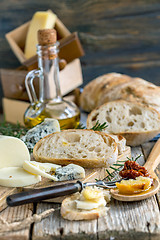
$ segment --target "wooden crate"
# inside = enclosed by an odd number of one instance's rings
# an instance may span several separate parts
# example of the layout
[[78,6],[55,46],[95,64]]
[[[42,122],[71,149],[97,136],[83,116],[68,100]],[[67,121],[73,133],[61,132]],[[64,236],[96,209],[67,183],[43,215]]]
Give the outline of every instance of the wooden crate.
[[[29,101],[28,96],[25,87],[25,77],[28,71],[22,70],[1,69],[1,78],[3,93],[5,98],[20,100]],[[83,80],[80,61],[79,59],[76,59],[71,62],[67,64],[67,65],[64,69],[60,71],[59,78],[60,76],[60,82],[61,92],[63,96],[69,93],[82,84]],[[37,96],[38,94],[38,81],[34,80]],[[55,86],[53,86],[54,88],[53,92],[55,90]]]
[[[59,49],[60,48],[59,56],[61,59],[63,58],[68,62],[66,63],[70,62],[76,58],[78,58],[84,55],[84,51],[79,40],[77,33],[71,33],[62,22],[57,16],[57,18],[55,23],[55,27],[54,27],[57,32],[57,39],[60,43]],[[5,36],[12,50],[22,65],[24,65],[29,69],[27,70],[31,70],[37,67],[37,55],[34,56],[28,59],[25,57],[24,52],[25,44],[28,30],[30,23],[30,21],[27,22],[8,33]]]
[[[21,63],[21,64],[29,67],[33,62],[34,60],[35,62],[37,58],[36,55],[28,59],[26,58],[24,54],[24,50],[27,33],[30,23],[30,21],[27,22],[13,30],[5,35],[6,38],[12,50]],[[71,34],[70,32],[61,21],[61,20],[57,18],[56,20],[55,27],[57,34],[58,40],[62,39],[70,35]]]

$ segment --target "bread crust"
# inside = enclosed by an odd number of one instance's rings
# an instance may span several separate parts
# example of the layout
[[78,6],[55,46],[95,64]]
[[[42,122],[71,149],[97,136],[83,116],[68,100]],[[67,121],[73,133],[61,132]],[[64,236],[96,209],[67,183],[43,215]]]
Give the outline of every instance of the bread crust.
[[[118,132],[109,132],[108,128],[107,128],[104,130],[103,131],[109,134],[115,134],[122,135],[126,140],[126,144],[130,146],[137,146],[152,139],[154,137],[159,133],[160,133],[160,125],[155,129],[149,130],[145,130],[142,128],[138,131],[129,131],[123,132],[120,128]],[[93,124],[92,122],[92,118],[98,114],[98,112],[104,111],[101,109],[103,109],[108,106],[108,104],[117,106],[119,104],[132,104],[139,107],[147,110],[148,111],[154,112],[157,113],[158,119],[160,122],[160,113],[153,108],[140,103],[130,103],[126,101],[122,100],[117,100],[107,103],[104,104],[99,107],[98,107],[89,114],[87,120],[87,127],[90,128],[91,128]],[[102,122],[103,121],[98,119],[101,124]]]
[[[35,146],[33,150],[33,155],[36,160],[40,162],[48,162],[63,165],[67,165],[71,163],[73,163],[81,166],[87,168],[92,168],[107,167],[112,164],[109,163],[111,162],[113,163],[117,161],[118,153],[118,148],[116,143],[114,139],[107,134],[108,133],[101,132],[85,129],[77,130],[79,129],[68,129],[70,130],[65,130],[48,135],[40,140]],[[106,141],[105,138],[109,139],[110,145],[115,148],[114,149],[111,156],[110,154],[108,157],[109,158],[104,158],[100,157],[99,159],[94,158],[90,159],[85,158],[60,158],[48,157],[42,156],[37,154],[37,151],[40,147],[43,142],[46,141],[54,135],[56,134],[58,135],[62,133],[66,134],[68,133],[77,132],[75,133],[80,133],[81,131],[85,133],[90,132],[92,132],[101,136],[102,137],[104,142]]]
[[157,86],[152,83],[151,83],[140,78],[133,78],[129,76],[123,74],[111,73],[107,73],[109,74],[102,75],[95,79],[85,86],[80,98],[80,104],[82,109],[88,112],[92,111],[92,110],[101,105],[107,102],[116,100],[121,99],[133,102],[137,102],[145,104],[154,108],[158,111],[160,112],[160,87]]

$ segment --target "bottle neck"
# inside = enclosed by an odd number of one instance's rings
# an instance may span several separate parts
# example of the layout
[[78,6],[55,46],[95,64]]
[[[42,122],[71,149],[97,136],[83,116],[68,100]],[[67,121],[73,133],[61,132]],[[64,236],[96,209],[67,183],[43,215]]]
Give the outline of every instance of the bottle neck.
[[61,101],[62,99],[60,87],[59,74],[59,61],[58,54],[59,50],[58,48],[59,44],[57,41],[56,44],[52,45],[45,46],[37,45],[38,65],[38,66],[41,71],[40,81],[39,92],[39,100],[42,102],[53,100],[53,99],[57,101]]

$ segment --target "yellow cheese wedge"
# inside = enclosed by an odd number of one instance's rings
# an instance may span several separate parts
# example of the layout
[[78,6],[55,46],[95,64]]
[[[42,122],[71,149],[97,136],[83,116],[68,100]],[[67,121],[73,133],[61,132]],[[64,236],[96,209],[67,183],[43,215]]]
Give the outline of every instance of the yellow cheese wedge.
[[8,136],[0,136],[0,170],[1,168],[10,167],[22,167],[23,163],[25,160],[29,161],[30,159],[30,155],[27,147],[23,141],[17,138]]
[[24,52],[25,56],[27,59],[35,55],[36,55],[36,45],[38,44],[37,35],[37,31],[40,29],[50,29],[54,28],[57,16],[51,11],[40,11],[42,12],[37,12],[34,14],[29,26],[29,27],[26,39],[25,48]]
[[10,187],[22,187],[34,184],[39,182],[40,180],[41,182],[41,176],[35,175],[30,174],[26,172],[23,168],[19,167],[6,167],[8,168],[4,168],[0,169],[0,184],[1,186]]
[[51,175],[45,172],[55,171],[57,168],[61,167],[61,166],[54,164],[44,163],[40,163],[33,161],[24,161],[23,165],[23,169],[32,174],[37,174],[44,177],[51,179],[54,181],[58,181],[57,177],[56,177],[53,175]]

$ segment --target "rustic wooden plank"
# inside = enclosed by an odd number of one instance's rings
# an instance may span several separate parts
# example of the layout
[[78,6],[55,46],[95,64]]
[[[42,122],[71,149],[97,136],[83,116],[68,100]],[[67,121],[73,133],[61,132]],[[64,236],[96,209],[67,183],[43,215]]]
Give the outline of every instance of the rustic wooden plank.
[[139,156],[140,156],[137,160],[137,161],[140,165],[144,165],[145,161],[141,147],[134,147],[132,148],[131,149],[131,154],[133,158],[134,159]]
[[[60,215],[59,210],[56,210],[54,213],[47,218],[44,219],[39,223],[34,224],[32,237],[33,239],[34,240],[42,239],[43,237],[47,240],[51,238],[49,237],[54,234],[55,240],[57,236],[61,236],[60,227],[59,218],[60,220]],[[36,213],[38,214],[50,208],[54,208],[56,209],[60,207],[60,204],[53,204],[41,203],[37,205],[37,209]]]
[[[7,20],[9,24],[6,24],[6,19],[2,19],[3,24],[0,38],[2,38],[3,47],[1,48],[2,54],[1,53],[2,66],[6,67],[5,61],[7,61],[7,65],[12,64],[18,65],[18,62],[9,49],[9,46],[4,38],[4,34],[30,19],[33,14],[37,9],[43,10],[50,6],[63,21],[66,26],[72,31],[78,31],[82,42],[86,51],[86,57],[83,58],[86,64],[90,64],[94,62],[101,63],[110,59],[115,55],[115,60],[118,58],[120,62],[127,54],[127,62],[130,58],[137,62],[137,57],[146,60],[146,56],[143,56],[142,51],[147,54],[149,59],[155,56],[159,59],[157,51],[158,47],[159,32],[157,31],[159,24],[159,17],[160,5],[159,1],[133,1],[130,0],[126,2],[120,1],[118,4],[114,1],[86,1],[88,2],[77,0],[75,5],[74,1],[55,1],[51,3],[47,0],[45,2],[32,5],[31,1],[27,1],[22,0],[20,5],[16,0],[16,4],[13,3],[15,2],[10,0],[2,2],[1,7],[0,14],[5,13],[7,16]],[[6,54],[11,54],[11,58],[5,59]],[[94,57],[93,56],[94,52],[89,50],[92,48],[96,49]],[[103,54],[102,58],[99,57],[98,52]],[[138,56],[133,58],[132,54]],[[24,9],[28,9],[27,13]],[[61,10],[63,6],[63,12]]]
[[[86,85],[88,82],[101,75],[111,72],[116,72],[120,73],[127,74],[133,77],[140,77],[157,85],[160,85],[159,76],[158,72],[160,67],[160,61],[149,61],[145,62],[133,63],[128,61],[128,63],[118,63],[106,64],[107,60],[104,60],[104,64],[94,65],[88,65],[84,62],[82,66],[84,76],[84,81],[82,87]],[[133,54],[131,53],[130,53],[131,55]],[[107,57],[110,58],[110,56]]]
[[[70,221],[62,219],[60,215],[60,211],[58,209],[53,215],[43,220],[39,223],[34,224],[33,231],[33,236],[32,234],[33,240],[45,239],[48,240],[53,238],[54,239],[64,239],[68,239],[72,240],[77,239],[84,239],[85,236],[86,238],[91,237],[91,239],[97,239],[97,220],[87,221]],[[41,212],[52,207],[56,208],[60,206],[59,204],[39,204],[37,210],[38,213],[42,213]]]
[[122,239],[126,240],[131,239],[129,240],[136,239],[149,239],[149,235],[153,233],[154,233],[157,238],[160,233],[160,220],[159,211],[155,197],[152,197],[152,198],[145,200],[137,202],[130,202],[130,203],[113,200],[110,205],[110,208],[106,218],[103,221],[97,220],[100,221],[98,225],[98,231],[100,239],[104,239],[101,237],[114,237],[117,239]]
[[[87,221],[68,221],[60,218],[59,210],[51,216],[43,220],[39,223],[34,224],[33,233],[33,240],[45,239],[47,240],[52,238],[57,239],[61,239],[62,236],[64,240],[65,239],[83,239],[86,237],[85,239],[105,239],[111,237],[115,237],[117,240],[119,235],[125,240],[132,239],[149,239],[150,234],[156,237],[151,239],[158,239],[160,232],[160,221],[159,210],[155,196],[151,198],[143,201],[130,203],[120,202],[113,200],[110,205],[110,208],[105,218],[101,218],[97,220]],[[57,207],[57,205],[45,204],[40,204],[38,207],[38,213],[43,211],[52,207]],[[98,238],[96,237],[98,232]]]
[[142,149],[145,160],[147,160],[148,157],[155,143],[154,140],[153,142],[149,142],[142,144]]
[[[0,213],[0,217],[7,221],[9,223],[19,221],[21,221],[26,218],[32,216],[33,210],[33,204],[27,204],[29,205],[25,205],[17,207],[11,208],[9,207],[4,210]],[[30,228],[28,227],[26,228],[22,229],[24,230],[2,233],[0,235],[0,240],[29,240]]]
[[[142,145],[142,149],[145,157],[146,160],[149,154],[152,149],[153,145],[154,147],[155,142],[148,142],[150,143],[146,143]],[[159,210],[160,208],[160,188],[159,191],[156,195],[158,206],[159,204]],[[155,173],[156,173],[160,180],[160,163],[159,166],[157,166]]]
[[1,211],[7,207],[6,201],[6,197],[9,195],[13,194],[17,192],[17,189],[16,188],[12,188],[2,187],[0,185],[0,211]]

